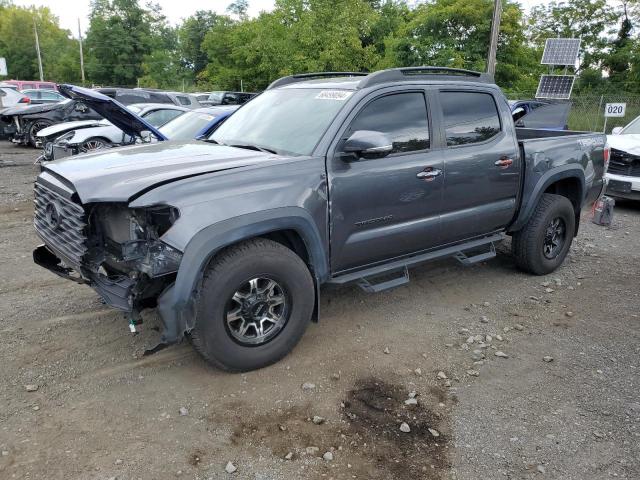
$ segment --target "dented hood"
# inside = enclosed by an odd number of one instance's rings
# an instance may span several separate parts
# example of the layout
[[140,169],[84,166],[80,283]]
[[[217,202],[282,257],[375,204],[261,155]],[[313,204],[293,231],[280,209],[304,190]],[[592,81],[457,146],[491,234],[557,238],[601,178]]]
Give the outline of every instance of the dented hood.
[[607,135],[607,142],[609,147],[628,153],[635,155],[640,155],[640,134],[620,134],[616,135]]
[[284,157],[263,152],[218,145],[200,141],[191,140],[179,142],[162,142],[141,146],[126,147],[66,158],[49,163],[43,169],[65,179],[72,184],[84,204],[96,202],[127,202],[158,185],[193,176],[278,160]]

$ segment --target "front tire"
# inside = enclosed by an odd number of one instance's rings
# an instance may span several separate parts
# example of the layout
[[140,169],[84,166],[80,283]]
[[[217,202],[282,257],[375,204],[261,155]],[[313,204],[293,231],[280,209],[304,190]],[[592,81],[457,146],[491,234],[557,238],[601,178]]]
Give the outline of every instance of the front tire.
[[519,231],[514,234],[512,240],[512,252],[515,256],[518,267],[527,272],[538,275],[544,275],[555,271],[564,261],[572,243],[575,230],[575,213],[572,203],[565,197],[559,195],[544,193],[527,224]]
[[258,369],[276,362],[288,354],[296,345],[304,333],[310,321],[315,302],[314,285],[310,272],[302,259],[291,250],[276,242],[266,239],[258,238],[227,248],[213,258],[205,273],[202,285],[197,294],[195,325],[190,335],[194,347],[209,363],[224,370],[237,372]]
[[107,148],[111,148],[112,146],[111,142],[101,137],[91,137],[83,142],[80,147],[80,151],[83,153],[91,152],[95,150],[98,150]]
[[33,122],[29,128],[28,137],[28,143],[34,148],[36,148],[37,134],[39,131],[52,125],[52,122],[46,120],[42,120],[38,119]]

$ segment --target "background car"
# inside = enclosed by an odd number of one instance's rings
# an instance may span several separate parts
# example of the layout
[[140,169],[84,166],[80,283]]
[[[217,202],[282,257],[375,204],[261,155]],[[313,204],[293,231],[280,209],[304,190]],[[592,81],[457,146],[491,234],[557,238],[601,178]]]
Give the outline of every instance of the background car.
[[8,107],[23,105],[28,105],[31,103],[31,99],[26,95],[18,91],[8,87],[0,87],[0,109]]
[[[39,147],[37,133],[44,128],[63,122],[86,120],[99,120],[103,117],[80,101],[72,100],[66,100],[58,103],[45,105],[35,105],[21,109],[13,108],[0,113],[0,120],[5,122],[14,143]],[[139,89],[106,87],[94,90],[113,99],[124,105],[143,103],[156,103],[182,106],[180,100],[176,95],[158,91]]]
[[[49,161],[62,157],[99,149],[130,144],[135,142],[135,137],[126,133],[106,119],[95,122],[72,122],[55,125],[42,130],[38,133],[43,149],[43,153],[39,161]],[[136,104],[125,107],[131,112],[136,114],[154,127],[160,127],[173,119],[190,111],[188,108],[175,105],[159,104]]]
[[618,198],[640,200],[640,117],[637,117],[626,126],[614,128],[611,135],[607,135],[607,142],[611,150],[607,176],[608,182],[606,195]]
[[213,91],[215,92],[210,92],[206,100],[201,100],[200,103],[207,106],[234,105],[241,105],[257,95],[257,93],[224,91]]
[[57,90],[57,85],[53,82],[40,81],[28,80],[4,80],[3,83],[13,85],[19,90],[32,89],[40,89]]
[[40,104],[57,103],[66,99],[55,90],[35,89],[26,89],[19,92],[30,98],[32,104]]
[[159,131],[171,140],[187,140],[202,137],[208,135],[223,119],[227,117],[236,110],[239,106],[221,106],[196,109],[181,116],[171,121],[159,128]]
[[525,128],[551,130],[568,130],[568,118],[571,107],[571,103],[562,101],[556,102],[549,102],[537,100],[514,100],[508,102],[511,110],[513,119],[517,128]]

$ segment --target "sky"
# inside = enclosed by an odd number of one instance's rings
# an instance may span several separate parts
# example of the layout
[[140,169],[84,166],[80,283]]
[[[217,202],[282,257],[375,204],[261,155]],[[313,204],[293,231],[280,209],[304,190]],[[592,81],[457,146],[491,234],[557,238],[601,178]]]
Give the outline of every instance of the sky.
[[[86,29],[88,24],[89,0],[14,0],[14,4],[21,6],[47,6],[59,18],[61,27],[70,30],[77,38],[77,23],[79,17],[83,33]],[[183,19],[202,9],[212,10],[223,14],[232,0],[211,0],[207,3],[200,0],[154,0],[154,3],[160,4],[171,25],[179,24]],[[256,16],[260,11],[273,9],[274,0],[249,0],[249,16]],[[538,4],[549,3],[549,0],[519,0],[526,10]],[[146,3],[141,0],[141,4]]]

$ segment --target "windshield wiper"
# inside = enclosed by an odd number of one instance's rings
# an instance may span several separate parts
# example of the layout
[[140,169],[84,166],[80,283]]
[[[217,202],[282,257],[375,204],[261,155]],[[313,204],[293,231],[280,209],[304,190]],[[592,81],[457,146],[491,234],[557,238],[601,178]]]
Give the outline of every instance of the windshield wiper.
[[244,144],[234,144],[229,146],[233,147],[247,149],[269,153],[276,154],[278,153],[274,150],[263,147],[261,147],[256,145]]

